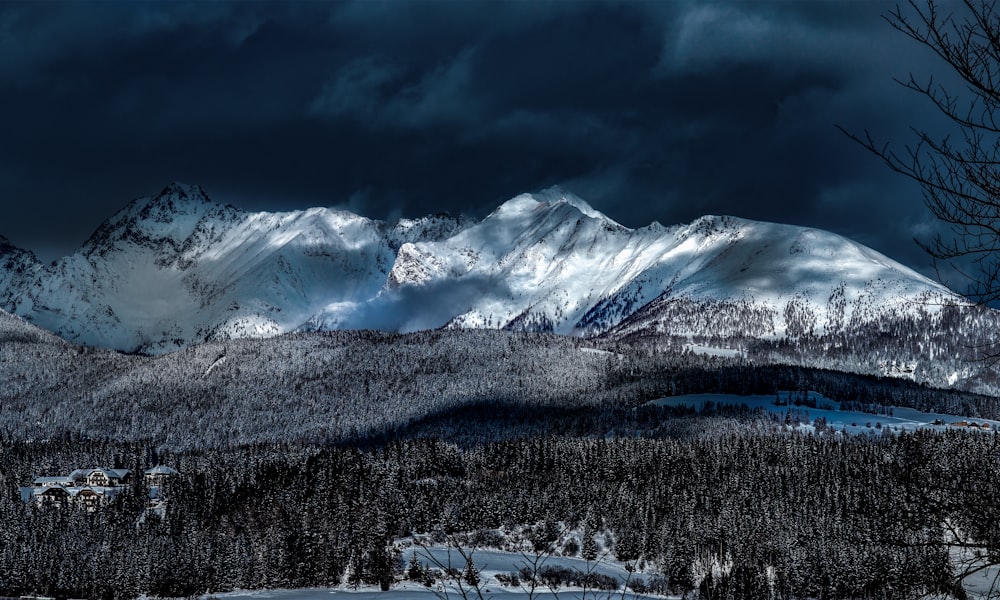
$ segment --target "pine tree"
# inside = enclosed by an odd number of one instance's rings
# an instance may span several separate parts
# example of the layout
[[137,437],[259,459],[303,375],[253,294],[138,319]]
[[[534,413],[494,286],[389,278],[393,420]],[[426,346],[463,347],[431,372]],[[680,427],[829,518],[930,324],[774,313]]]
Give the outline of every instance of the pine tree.
[[480,581],[480,576],[478,570],[475,566],[474,562],[470,556],[467,561],[462,577],[465,583],[474,588],[478,588]]
[[594,537],[593,533],[585,531],[581,554],[581,558],[588,562],[596,560],[598,553],[598,546]]
[[417,558],[417,553],[414,552],[410,560],[407,571],[407,578],[412,581],[422,582],[424,579],[424,571]]

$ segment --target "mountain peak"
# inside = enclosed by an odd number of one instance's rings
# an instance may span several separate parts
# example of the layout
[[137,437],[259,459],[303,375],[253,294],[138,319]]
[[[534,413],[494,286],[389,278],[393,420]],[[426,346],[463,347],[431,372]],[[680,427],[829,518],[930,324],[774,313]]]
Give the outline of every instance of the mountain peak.
[[158,194],[148,200],[142,208],[138,216],[142,219],[151,219],[162,222],[171,220],[173,214],[197,211],[215,204],[199,185],[190,185],[178,182],[173,182],[168,185]]
[[591,205],[581,198],[557,185],[545,189],[533,194],[536,199],[549,205],[567,204],[575,208],[588,217],[599,219],[608,219],[607,216],[594,209]]
[[559,186],[553,186],[537,192],[521,194],[504,203],[494,211],[493,215],[508,217],[513,217],[531,214],[539,211],[556,209],[561,206],[567,206],[571,207],[588,218],[605,221],[620,227],[618,223],[594,208],[584,200]]
[[31,262],[37,261],[34,255],[31,251],[23,249],[11,243],[9,239],[2,235],[0,235],[0,256],[6,255],[30,257]]
[[175,249],[194,233],[203,220],[213,215],[217,218],[230,218],[239,210],[212,201],[200,186],[172,182],[156,195],[136,198],[101,225],[84,245],[82,250],[85,255],[107,252],[109,248],[123,242],[152,246],[163,244]]
[[167,185],[156,197],[156,199],[165,198],[175,198],[181,200],[198,200],[210,203],[210,199],[201,187],[197,185],[191,185],[175,181]]
[[715,230],[722,230],[746,226],[752,222],[745,219],[724,215],[713,215],[709,214],[698,217],[687,226],[693,231],[700,232],[705,232]]

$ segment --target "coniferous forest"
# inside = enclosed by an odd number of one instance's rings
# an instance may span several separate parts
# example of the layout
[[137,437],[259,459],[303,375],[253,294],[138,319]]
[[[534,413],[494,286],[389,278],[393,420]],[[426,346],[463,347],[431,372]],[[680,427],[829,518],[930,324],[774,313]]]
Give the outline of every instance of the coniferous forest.
[[[169,486],[170,501],[163,517],[146,512],[142,484],[96,513],[23,504],[11,483],[39,465],[88,460],[138,466],[150,458],[148,445],[71,440],[5,443],[0,463],[7,484],[0,502],[0,592],[7,596],[34,593],[60,597],[125,598],[141,595],[183,596],[242,588],[328,586],[348,582],[389,586],[407,576],[394,541],[419,531],[438,536],[528,525],[605,534],[614,557],[660,575],[635,588],[644,593],[695,593],[707,598],[913,598],[929,592],[954,592],[957,572],[948,555],[946,526],[961,527],[992,543],[997,537],[999,440],[995,435],[924,433],[882,437],[779,434],[763,419],[700,415],[674,418],[699,421],[685,436],[610,438],[549,436],[459,446],[437,439],[395,440],[367,448],[332,446],[266,444],[158,455],[184,474]],[[713,577],[697,565],[728,564],[725,575]],[[579,543],[562,545],[563,553],[580,553]]]

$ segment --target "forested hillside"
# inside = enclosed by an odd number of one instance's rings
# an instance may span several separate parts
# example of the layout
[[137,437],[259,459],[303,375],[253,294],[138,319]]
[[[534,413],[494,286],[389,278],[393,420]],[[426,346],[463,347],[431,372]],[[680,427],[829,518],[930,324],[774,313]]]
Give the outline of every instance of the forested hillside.
[[[746,355],[711,356],[692,352],[689,339],[582,340],[552,335],[495,331],[444,331],[398,334],[365,331],[300,334],[202,345],[155,358],[76,347],[9,315],[0,314],[0,595],[43,594],[61,597],[132,598],[140,594],[180,596],[241,588],[359,584],[391,586],[409,573],[399,558],[399,540],[415,533],[442,540],[459,533],[467,543],[501,544],[510,532],[534,531],[552,551],[578,556],[588,535],[599,535],[613,555],[647,574],[632,583],[634,591],[752,599],[773,593],[785,598],[904,598],[957,589],[959,565],[950,560],[943,526],[954,525],[990,548],[1000,512],[994,505],[999,438],[993,432],[932,432],[848,436],[821,426],[806,435],[793,406],[778,414],[739,408],[664,408],[650,400],[690,393],[774,394],[779,390],[810,390],[875,414],[895,405],[983,418],[1000,418],[995,397],[934,389],[900,378],[855,375],[791,365],[759,364]],[[95,513],[22,502],[17,487],[85,465],[140,470],[162,461],[182,473],[168,488],[165,514],[146,511],[147,488],[141,482]]]
[[3,317],[0,348],[0,431],[7,439],[51,439],[66,435],[94,439],[151,440],[158,445],[189,448],[263,442],[346,443],[422,434],[463,435],[479,440],[547,432],[594,435],[615,427],[631,428],[639,405],[657,397],[704,392],[767,394],[780,390],[812,389],[839,400],[906,406],[992,419],[1000,415],[994,398],[927,388],[898,379],[854,376],[799,367],[759,366],[742,359],[702,356],[647,344],[600,343],[550,335],[487,331],[450,331],[397,334],[374,332],[340,332],[290,335],[266,340],[237,340],[202,345],[157,358],[127,355],[73,346],[9,316]]

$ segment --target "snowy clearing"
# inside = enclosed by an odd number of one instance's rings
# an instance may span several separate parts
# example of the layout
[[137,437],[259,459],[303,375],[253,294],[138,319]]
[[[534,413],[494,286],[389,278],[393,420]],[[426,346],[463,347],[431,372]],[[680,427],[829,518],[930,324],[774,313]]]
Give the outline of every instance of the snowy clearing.
[[[801,425],[800,429],[813,431],[816,419],[824,418],[828,428],[851,433],[872,433],[882,429],[893,431],[911,431],[923,428],[941,430],[958,427],[983,431],[996,431],[1000,425],[1000,421],[984,419],[971,419],[963,416],[940,413],[925,413],[912,408],[891,406],[884,407],[888,414],[875,414],[854,410],[841,410],[841,402],[826,397],[819,393],[811,391],[805,393],[782,391],[775,395],[691,394],[652,400],[649,404],[666,407],[690,407],[701,412],[707,403],[713,403],[717,406],[746,406],[752,409],[761,409],[778,414],[789,414],[806,419],[811,424]],[[795,405],[795,399],[805,399],[816,407],[805,404]]]
[[700,355],[728,358],[737,358],[741,357],[745,354],[744,350],[737,348],[725,348],[709,346],[692,343],[684,344],[684,348]]
[[[357,587],[346,585],[330,588],[252,590],[210,594],[201,598],[248,599],[304,600],[323,599],[339,596],[344,600],[431,600],[435,598],[447,598],[451,600],[462,600],[462,595],[456,584],[450,582],[429,587],[417,582],[403,581],[393,585],[391,590],[383,592],[377,586],[363,585]],[[646,579],[653,574],[636,572],[630,574],[622,562],[609,559],[599,559],[589,563],[580,558],[557,556],[542,556],[537,566],[541,568],[556,568],[608,576],[616,579],[621,587],[616,590],[586,590],[586,600],[641,600],[647,598],[675,598],[675,596],[655,596],[637,595],[623,588],[626,582]],[[536,558],[534,554],[481,549],[472,551],[472,559],[482,580],[483,598],[507,598],[511,600],[528,599],[529,595],[526,589],[501,585],[496,575],[514,573],[523,568],[531,568],[530,561]],[[452,547],[436,545],[430,547],[410,546],[403,549],[399,558],[408,565],[415,552],[418,561],[434,569],[438,565],[449,565],[461,571],[465,564],[460,552]],[[538,600],[584,600],[584,589],[577,587],[560,587],[555,593],[540,583],[532,596]],[[478,598],[475,591],[465,587],[470,600]]]
[[[212,598],[238,600],[261,600],[265,599],[284,600],[325,600],[338,597],[342,600],[430,600],[438,597],[433,590],[414,583],[404,583],[389,591],[383,592],[374,587],[362,587],[358,589],[342,588],[279,589],[273,590],[243,591],[214,594],[200,597],[204,600]],[[519,590],[497,586],[490,586],[484,594],[487,600],[491,597],[515,600],[528,598],[528,594]],[[533,597],[538,600],[582,600],[582,590],[566,589],[556,593],[539,591]],[[618,591],[609,595],[605,592],[597,592],[596,600],[639,600],[653,597],[635,595],[631,593],[622,594]],[[456,589],[450,589],[447,593],[452,600],[461,600],[461,596]],[[588,590],[587,599],[595,600],[594,592]],[[655,598],[676,598],[680,597],[668,596]]]

